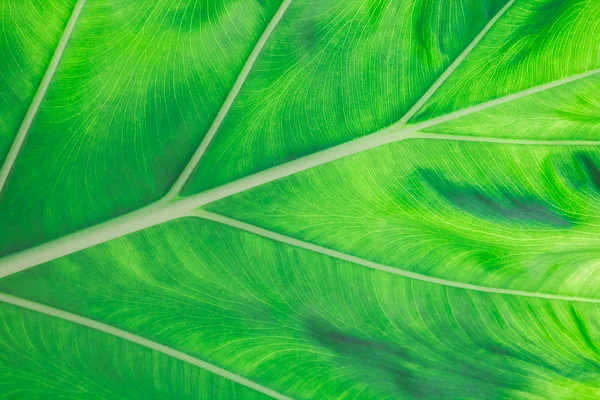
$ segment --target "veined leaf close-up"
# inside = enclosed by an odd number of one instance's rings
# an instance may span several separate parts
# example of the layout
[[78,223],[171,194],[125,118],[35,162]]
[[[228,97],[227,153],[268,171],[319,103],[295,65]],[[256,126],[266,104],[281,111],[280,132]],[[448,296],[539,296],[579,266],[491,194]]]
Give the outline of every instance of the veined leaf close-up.
[[0,0],[0,399],[345,399],[575,400],[600,398],[600,6],[599,0]]

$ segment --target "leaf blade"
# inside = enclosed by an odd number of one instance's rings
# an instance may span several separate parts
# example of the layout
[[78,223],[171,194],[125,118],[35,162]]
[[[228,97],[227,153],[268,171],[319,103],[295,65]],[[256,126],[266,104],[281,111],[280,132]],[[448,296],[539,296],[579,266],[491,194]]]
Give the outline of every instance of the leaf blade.
[[[3,319],[0,335],[3,353],[0,358],[3,398],[47,398],[53,396],[95,399],[149,397],[157,398],[175,396],[190,398],[247,398],[252,399],[273,398],[245,387],[228,378],[213,374],[182,362],[171,354],[167,357],[160,351],[144,349],[139,342],[133,344],[118,337],[98,333],[88,327],[98,325],[61,311],[1,294],[2,303],[0,308]],[[179,356],[192,365],[194,360]]]
[[[594,398],[597,355],[577,326],[589,326],[588,333],[596,342],[599,310],[597,305],[526,298],[448,288],[395,276],[279,244],[214,223],[189,218],[123,238],[0,281],[3,291],[69,310],[118,326],[194,355],[202,355],[253,381],[267,381],[285,395],[302,398],[333,394],[341,398],[411,398],[429,396],[492,398],[502,395],[548,396]],[[165,319],[175,318],[176,323],[165,325]]]
[[[360,3],[325,2],[315,5],[296,0],[284,16],[282,28],[275,33],[236,102],[197,169],[182,192],[187,195],[210,189],[281,164],[375,132],[397,122],[418,100],[453,61],[485,27],[486,23],[508,2],[503,0],[483,3],[476,1],[441,2],[437,3],[417,0],[403,3],[387,2]],[[335,76],[345,76],[344,80],[331,79]]]
[[573,296],[595,297],[595,280],[581,281],[581,275],[590,278],[595,264],[595,232],[600,214],[594,205],[598,194],[593,178],[593,170],[585,172],[576,154],[588,155],[592,166],[597,164],[597,144],[580,148],[575,140],[572,145],[536,146],[473,141],[433,140],[416,138],[389,144],[344,158],[235,195],[204,206],[206,210],[310,243],[381,264],[438,278],[478,285]]
[[[267,22],[279,1],[216,4],[187,3],[171,0],[154,4],[141,0],[132,3],[120,1],[116,4],[86,3],[71,40],[30,129],[29,134],[0,197],[1,254],[5,255],[96,224],[153,203],[166,193],[190,158],[217,112]],[[214,55],[210,59],[203,56],[208,50]]]

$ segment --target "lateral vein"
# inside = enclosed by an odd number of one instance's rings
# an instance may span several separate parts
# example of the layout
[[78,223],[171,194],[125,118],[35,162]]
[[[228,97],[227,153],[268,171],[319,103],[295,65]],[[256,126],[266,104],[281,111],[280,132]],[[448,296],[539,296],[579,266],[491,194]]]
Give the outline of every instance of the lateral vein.
[[22,147],[34,119],[42,101],[45,96],[54,75],[57,69],[69,39],[74,29],[83,8],[86,0],[78,0],[74,8],[45,73],[22,122],[18,130],[12,145],[0,170],[0,192],[1,192],[13,167],[19,152]]
[[262,228],[237,220],[203,210],[195,210],[187,215],[197,217],[226,225],[296,247],[301,248],[372,269],[416,280],[449,287],[480,292],[527,297],[564,301],[590,303],[600,303],[600,299],[558,295],[544,293],[505,289],[477,285],[443,279],[425,275],[381,264],[348,254],[303,241]]
[[259,39],[249,57],[246,61],[242,69],[233,86],[200,144],[198,148],[163,200],[168,201],[176,197],[179,193],[192,173],[214,137],[229,111],[235,99],[239,93],[251,70],[263,49],[266,43],[285,13],[292,0],[284,0]]
[[0,301],[9,304],[27,309],[64,320],[121,338],[130,342],[137,344],[200,368],[250,388],[273,398],[281,400],[292,400],[292,399],[264,386],[204,361],[174,349],[124,330],[75,314],[51,307],[46,305],[10,295],[4,293],[0,293]]
[[487,33],[510,7],[511,7],[515,0],[510,0],[501,9],[485,26],[464,50],[440,76],[434,83],[425,93],[408,111],[394,126],[401,126],[406,124],[422,107],[435,93],[442,85],[454,72],[464,60],[473,50],[479,43]]
[[[462,109],[419,123],[411,126],[418,126],[420,130],[447,122],[478,112],[497,106],[521,99],[528,96],[556,88],[563,85],[600,74],[600,68],[596,68],[585,72],[566,77],[540,85],[533,87],[495,99]],[[392,125],[386,130],[399,132],[403,128]]]

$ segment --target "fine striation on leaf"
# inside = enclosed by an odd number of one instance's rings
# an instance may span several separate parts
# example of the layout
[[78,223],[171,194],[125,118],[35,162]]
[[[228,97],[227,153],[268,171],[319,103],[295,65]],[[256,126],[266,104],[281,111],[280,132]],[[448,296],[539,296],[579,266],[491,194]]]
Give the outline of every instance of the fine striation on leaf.
[[165,399],[169,398],[188,399],[242,399],[255,400],[271,398],[249,388],[176,359],[109,335],[62,320],[6,304],[0,304],[0,347],[0,398],[4,400],[42,399],[57,398],[74,400],[83,399]]
[[518,139],[549,140],[596,140],[600,134],[600,70],[596,70],[593,75],[503,104],[477,112],[437,125],[421,129],[426,132],[450,135],[461,135]]
[[600,7],[596,0],[223,0],[78,0],[0,0],[0,57],[0,155],[19,131],[0,174],[0,256],[0,314],[0,398],[212,398],[253,399],[265,394],[278,399],[595,399],[600,398],[600,275],[600,159],[598,151]]
[[597,50],[600,44],[600,26],[597,22],[600,17],[600,9],[596,0],[520,0],[515,3],[489,32],[480,44],[413,119],[412,122],[423,121],[512,93],[600,67],[600,55]]
[[184,196],[196,193],[371,133],[397,122],[406,113],[502,7],[507,0],[482,1],[478,0],[438,1],[420,0],[395,1],[383,0],[322,1],[294,0],[264,50],[211,145],[183,191]]
[[[180,0],[112,0],[86,2],[52,81],[0,197],[0,255],[6,255],[99,223],[140,208],[158,200],[167,192],[198,146],[266,25],[279,5],[279,0],[257,2],[253,0],[226,2],[216,7],[214,2],[196,1],[182,13]],[[204,15],[203,29],[185,29],[185,18],[191,18],[190,13],[197,17]],[[6,74],[19,74],[10,63],[4,70]]]
[[[495,399],[500,392],[506,397],[542,397],[592,399],[598,396],[598,351],[589,344],[599,341],[600,305],[477,292],[417,281],[366,268],[273,241],[223,225],[195,218],[175,221],[113,241],[1,280],[0,290],[107,323],[216,364],[292,398],[380,399],[385,398],[468,398]],[[573,319],[574,309],[580,319]]]
[[40,84],[76,2],[76,0],[33,0],[24,2],[19,0],[0,0],[0,24],[2,33],[0,37],[0,56],[2,63],[0,70],[0,167],[5,159],[15,137]]
[[576,159],[584,156],[598,164],[596,147],[560,146],[525,146],[470,142],[417,140],[398,142],[350,156],[250,190],[205,206],[207,210],[301,240],[386,265],[434,277],[478,285],[575,296],[596,297],[598,253],[592,250],[600,244],[597,232],[600,221],[599,195],[588,173],[584,173]]

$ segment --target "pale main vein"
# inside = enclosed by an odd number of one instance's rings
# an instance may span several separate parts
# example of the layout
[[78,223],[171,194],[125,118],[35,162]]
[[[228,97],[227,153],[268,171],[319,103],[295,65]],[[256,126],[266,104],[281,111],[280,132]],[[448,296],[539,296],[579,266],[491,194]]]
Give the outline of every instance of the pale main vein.
[[417,280],[439,285],[467,290],[490,293],[508,295],[574,302],[595,303],[600,304],[600,299],[558,295],[544,293],[505,289],[477,285],[443,279],[438,278],[388,266],[348,254],[310,243],[237,220],[203,210],[195,210],[188,213],[188,216],[197,217],[223,224],[277,241],[282,243],[301,248],[372,269]]
[[0,170],[0,192],[1,192],[13,167],[19,152],[24,142],[42,101],[45,96],[51,81],[57,69],[69,39],[75,27],[86,0],[78,0],[74,8],[49,64],[31,103],[21,124],[18,130],[12,145]]
[[398,127],[394,125],[377,132],[271,168],[200,193],[181,198],[171,202],[157,202],[143,208],[105,222],[39,245],[0,259],[0,279],[4,277],[46,262],[107,241],[131,233],[184,216],[190,211],[201,206],[329,162],[387,144],[410,139],[468,141],[520,145],[599,146],[600,141],[554,140],[526,140],[450,135],[425,134],[418,130],[439,124],[501,104],[562,85],[600,72],[600,68],[592,71],[566,78],[461,110],[427,121],[412,125]]
[[109,334],[180,360],[245,386],[276,399],[283,400],[290,400],[292,399],[266,387],[204,361],[169,347],[126,331],[117,328],[85,317],[58,309],[39,303],[2,293],[0,293],[0,301],[47,315],[58,318],[99,331]]
[[227,97],[198,148],[176,181],[163,200],[167,201],[171,200],[177,196],[192,173],[214,137],[230,109],[233,103],[270,36],[282,18],[292,0],[285,0],[274,15],[269,24],[268,24],[242,69]]
[[[262,171],[194,195],[176,199],[170,202],[159,201],[143,208],[105,222],[36,246],[0,259],[0,278],[19,272],[40,264],[131,233],[184,216],[191,210],[221,199],[329,162],[380,146],[407,139],[429,139],[488,142],[512,144],[537,145],[566,145],[593,146],[600,145],[600,141],[582,141],[522,140],[482,137],[426,134],[419,133],[419,130],[446,122],[502,104],[544,91],[600,73],[600,68],[564,78],[460,110],[426,121],[411,125],[393,125],[371,134]],[[441,82],[435,82],[439,88]],[[431,95],[428,90],[425,96]],[[454,64],[448,68],[456,68]]]

